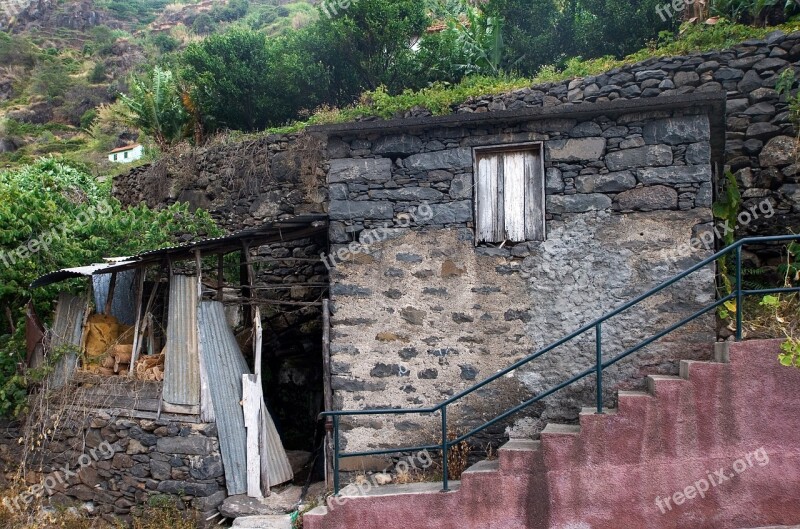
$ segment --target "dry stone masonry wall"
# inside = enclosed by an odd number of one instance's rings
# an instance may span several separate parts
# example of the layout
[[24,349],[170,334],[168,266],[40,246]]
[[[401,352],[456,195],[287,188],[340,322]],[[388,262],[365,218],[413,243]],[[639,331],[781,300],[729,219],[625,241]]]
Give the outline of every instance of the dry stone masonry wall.
[[[336,265],[331,271],[333,384],[336,408],[429,407],[572,331],[709,254],[702,248],[673,257],[673,251],[710,227],[712,195],[711,134],[709,117],[702,108],[620,113],[602,112],[594,118],[546,117],[509,125],[466,125],[385,132],[331,131],[328,144],[331,254]],[[542,143],[546,176],[546,241],[475,247],[473,213],[473,147],[526,143]],[[462,432],[585,369],[594,363],[594,335],[588,335],[490,386],[450,410]],[[713,299],[713,276],[706,270],[676,290],[666,292],[644,310],[622,316],[605,327],[608,358]],[[400,416],[343,419],[344,446],[358,450],[435,440],[438,417]],[[673,371],[676,356],[703,357],[708,351],[686,345],[695,341],[712,343],[711,324],[691,326],[665,346],[641,354],[607,373],[608,398],[619,388],[634,385],[647,373]],[[544,420],[574,420],[581,406],[592,402],[593,383],[589,382],[553,396],[525,419],[491,429],[477,441],[497,440],[508,426],[512,435],[535,434]]]
[[[48,485],[39,495],[47,505],[57,508],[73,507],[113,522],[117,520],[129,521],[132,514],[154,496],[169,495],[179,499],[183,507],[198,510],[198,521],[202,522],[213,514],[226,497],[223,468],[215,425],[162,420],[149,420],[112,417],[103,411],[87,416],[62,417],[52,430],[52,437],[40,445],[37,451],[24,455],[19,441],[23,434],[18,425],[4,423],[0,429],[0,459],[2,463],[2,479],[11,483],[19,470],[20,461],[27,457],[26,483],[35,495],[37,486]],[[25,497],[2,498],[8,505],[26,507]]]

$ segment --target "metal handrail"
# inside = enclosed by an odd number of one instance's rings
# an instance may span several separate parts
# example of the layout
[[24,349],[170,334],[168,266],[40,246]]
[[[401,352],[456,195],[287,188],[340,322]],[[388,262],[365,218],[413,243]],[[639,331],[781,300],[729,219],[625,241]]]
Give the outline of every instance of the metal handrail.
[[[742,341],[742,301],[745,296],[791,292],[800,292],[800,287],[789,287],[754,290],[742,289],[742,249],[744,245],[794,241],[800,240],[800,235],[783,235],[781,236],[749,237],[741,239],[619,307],[584,325],[575,331],[516,362],[491,376],[432,407],[325,411],[319,417],[331,417],[333,422],[334,452],[334,493],[338,494],[340,489],[339,462],[343,458],[377,455],[384,455],[423,450],[442,449],[443,491],[449,491],[449,483],[447,455],[449,448],[558,391],[592,374],[596,376],[596,413],[603,414],[602,378],[604,370],[630,355],[705,314],[732,300],[736,299],[736,341]],[[595,365],[518,405],[453,440],[448,439],[447,420],[447,407],[452,404],[590,330],[595,330]],[[693,273],[736,251],[736,287],[734,291],[700,310],[606,361],[602,360],[602,327],[605,322],[687,277]],[[341,453],[339,440],[339,421],[342,416],[431,414],[441,412],[442,439],[441,444],[391,449]]]

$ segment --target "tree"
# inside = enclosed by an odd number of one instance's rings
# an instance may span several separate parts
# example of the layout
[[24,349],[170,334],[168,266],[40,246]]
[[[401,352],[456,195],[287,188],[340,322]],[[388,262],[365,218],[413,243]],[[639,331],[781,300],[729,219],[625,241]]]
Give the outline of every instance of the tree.
[[250,131],[265,127],[270,121],[270,103],[269,92],[276,88],[268,85],[266,73],[270,58],[267,51],[265,34],[246,29],[238,28],[221,34],[213,35],[201,42],[190,45],[180,58],[184,68],[182,75],[193,87],[196,99],[210,129],[221,127]]
[[151,73],[139,78],[133,78],[130,85],[130,91],[128,95],[120,94],[119,98],[126,111],[122,117],[130,126],[136,127],[153,137],[160,146],[164,147],[181,139],[186,136],[190,118],[183,106],[182,95],[177,80],[171,71],[155,67]]
[[332,88],[340,96],[354,98],[364,89],[373,90],[384,84],[391,92],[398,92],[415,84],[416,56],[412,46],[414,42],[423,36],[430,22],[425,6],[425,0],[357,0],[348,9],[322,15],[319,22],[311,29],[317,37],[318,44],[312,52],[318,60],[328,66],[331,71]]
[[24,377],[16,376],[17,363],[25,358],[25,343],[24,306],[32,298],[39,315],[50,315],[52,303],[61,289],[76,288],[75,284],[61,284],[30,291],[27,286],[39,276],[57,269],[99,262],[105,257],[135,254],[146,250],[177,244],[187,234],[194,236],[215,236],[221,233],[206,211],[190,212],[186,203],[155,211],[143,205],[125,210],[111,195],[110,183],[100,184],[81,167],[52,158],[43,158],[33,164],[11,171],[0,172],[0,291],[0,309],[4,314],[6,307],[11,313],[11,323],[4,317],[0,325],[0,414],[7,415],[17,410],[25,396]]

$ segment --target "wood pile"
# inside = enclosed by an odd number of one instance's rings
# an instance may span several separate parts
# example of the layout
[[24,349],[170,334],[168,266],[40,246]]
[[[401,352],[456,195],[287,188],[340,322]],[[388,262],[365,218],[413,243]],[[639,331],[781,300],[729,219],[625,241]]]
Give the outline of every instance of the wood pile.
[[146,355],[141,357],[136,363],[135,371],[137,379],[148,381],[163,381],[164,377],[164,366],[165,356],[163,350],[162,353],[158,355]]

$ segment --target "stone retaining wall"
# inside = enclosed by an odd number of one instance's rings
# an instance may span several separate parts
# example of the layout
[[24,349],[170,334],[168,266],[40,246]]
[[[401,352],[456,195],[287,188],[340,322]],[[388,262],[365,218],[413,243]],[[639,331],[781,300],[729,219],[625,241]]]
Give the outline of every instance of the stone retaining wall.
[[[116,520],[130,521],[130,515],[155,495],[170,495],[179,497],[184,507],[197,511],[198,521],[204,522],[226,498],[223,469],[215,425],[173,421],[120,418],[98,410],[85,418],[77,415],[62,417],[58,426],[51,429],[51,438],[27,455],[27,464],[24,479],[29,491],[44,498],[45,504],[55,507],[74,506],[112,522]],[[23,458],[23,434],[18,424],[5,424],[0,430],[0,461],[2,465],[2,478],[5,484],[13,482]],[[9,505],[24,508],[32,496],[20,496],[1,499]],[[47,492],[34,487],[47,486]]]

